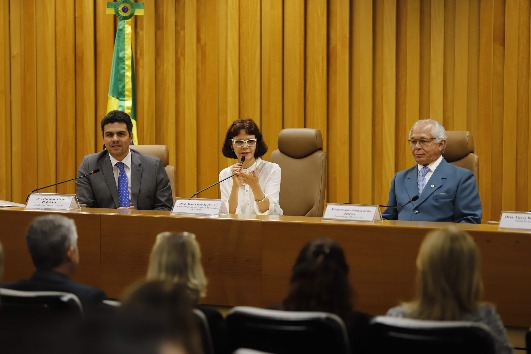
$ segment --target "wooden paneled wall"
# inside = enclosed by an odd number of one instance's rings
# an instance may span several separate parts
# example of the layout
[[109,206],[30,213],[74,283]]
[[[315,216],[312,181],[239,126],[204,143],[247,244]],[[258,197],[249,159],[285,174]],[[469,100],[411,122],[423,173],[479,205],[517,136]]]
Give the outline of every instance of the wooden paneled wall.
[[[329,159],[328,202],[385,203],[393,174],[414,164],[407,143],[407,132],[416,119],[430,117],[441,121],[448,130],[470,130],[475,138],[476,151],[480,159],[480,192],[484,209],[484,221],[498,219],[501,210],[526,210],[531,208],[531,180],[529,105],[530,99],[530,4],[526,0],[144,0],[146,15],[134,17],[134,40],[137,80],[137,109],[140,144],[168,144],[172,162],[177,168],[177,195],[185,197],[217,180],[219,170],[231,163],[220,152],[226,128],[237,117],[251,117],[259,122],[271,150],[276,149],[278,131],[290,127],[310,127],[322,130]],[[101,149],[102,141],[98,123],[105,114],[115,26],[115,17],[105,14],[107,0],[1,0],[0,13],[0,198],[23,203],[31,189],[73,177],[83,156]],[[75,192],[74,182],[57,187],[57,192]],[[202,197],[217,197],[218,189],[202,193]]]

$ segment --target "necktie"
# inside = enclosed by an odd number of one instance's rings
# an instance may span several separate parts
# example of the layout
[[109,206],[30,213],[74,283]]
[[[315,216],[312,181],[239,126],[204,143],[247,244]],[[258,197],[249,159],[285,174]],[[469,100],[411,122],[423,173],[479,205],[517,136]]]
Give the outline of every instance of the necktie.
[[124,163],[122,162],[117,162],[116,165],[119,168],[118,185],[119,207],[129,207],[130,205],[129,199],[128,182],[127,176],[124,167]]
[[427,173],[430,171],[429,167],[425,166],[420,170],[420,173],[418,177],[418,187],[419,195],[421,194],[427,182],[426,177]]

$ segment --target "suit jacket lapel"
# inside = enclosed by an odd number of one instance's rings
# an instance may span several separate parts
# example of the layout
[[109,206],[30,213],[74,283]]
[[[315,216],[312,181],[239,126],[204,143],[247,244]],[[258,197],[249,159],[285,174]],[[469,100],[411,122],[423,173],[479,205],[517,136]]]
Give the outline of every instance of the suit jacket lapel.
[[446,180],[446,172],[448,163],[443,159],[438,166],[428,181],[426,185],[417,202],[417,206],[421,204],[425,201],[437,190],[443,185]]
[[116,182],[113,171],[113,169],[108,152],[100,161],[100,164],[99,168],[100,168],[104,176],[107,185],[110,192],[116,208],[120,207],[119,206],[119,200]]
[[416,165],[407,173],[406,180],[406,190],[409,197],[410,198],[414,197],[414,196],[418,195],[418,188],[417,181],[418,169]]
[[142,175],[142,166],[140,158],[137,152],[131,150],[131,165],[132,163],[131,170],[131,199],[132,205],[138,208],[138,198],[140,187]]

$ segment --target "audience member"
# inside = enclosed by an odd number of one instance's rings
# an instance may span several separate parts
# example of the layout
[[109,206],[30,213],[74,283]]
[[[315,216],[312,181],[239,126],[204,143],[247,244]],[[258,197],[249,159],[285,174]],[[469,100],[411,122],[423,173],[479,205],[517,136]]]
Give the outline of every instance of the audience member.
[[465,232],[454,228],[447,228],[433,231],[426,235],[420,247],[416,262],[417,268],[416,293],[414,300],[390,309],[387,314],[388,316],[413,318],[425,320],[448,321],[471,321],[483,323],[491,329],[494,335],[497,354],[513,353],[512,347],[509,343],[504,326],[493,305],[481,302],[483,287],[480,269],[480,257],[478,249],[472,237]]
[[[447,137],[444,127],[433,119],[418,120],[409,131],[409,143],[416,165],[409,169],[397,173],[392,181],[387,205],[393,206],[386,209],[382,215],[383,219],[394,220],[405,220],[468,223],[481,223],[482,209],[475,177],[471,171],[448,163],[442,155],[446,147]],[[414,200],[417,195],[418,199]]]
[[302,248],[293,266],[289,292],[282,305],[282,309],[293,311],[321,311],[335,314],[343,320],[348,330],[351,348],[353,353],[363,353],[367,352],[368,345],[367,341],[370,316],[364,313],[355,311],[353,301],[354,294],[348,278],[349,268],[342,247],[334,240],[324,238],[310,241]]
[[[223,156],[230,158],[237,159],[237,163],[222,170],[219,175],[219,181],[234,176],[220,184],[221,197],[229,213],[246,215],[258,214],[283,215],[279,202],[281,175],[281,170],[278,164],[262,160],[261,158],[267,151],[267,146],[263,139],[262,134],[256,123],[251,119],[237,119],[228,129],[222,149]],[[242,157],[246,160],[241,162]]]
[[200,298],[206,295],[207,280],[204,273],[201,261],[201,254],[199,245],[196,239],[195,234],[187,232],[163,232],[157,235],[156,241],[151,252],[147,274],[147,280],[159,280],[172,282],[184,286],[196,307],[204,313],[208,321],[212,341],[216,354],[228,353],[228,346],[225,323],[221,314],[218,310],[203,305],[199,305]]
[[132,133],[133,125],[128,113],[120,111],[111,111],[101,120],[101,130],[105,147],[105,151],[85,156],[79,168],[78,176],[86,175],[95,170],[101,171],[76,180],[76,192],[79,202],[93,208],[124,208],[146,210],[172,210],[173,204],[171,184],[160,158],[140,153],[129,147],[133,139]]
[[200,344],[193,312],[193,304],[186,289],[183,285],[162,281],[148,281],[133,286],[124,297],[122,304],[115,312],[89,317],[79,330],[78,336],[71,348],[75,348],[75,352],[83,354],[201,354]]
[[32,291],[57,291],[73,293],[78,297],[85,311],[90,311],[102,303],[106,296],[101,290],[85,285],[74,282],[70,278],[75,272],[79,264],[79,252],[77,242],[78,235],[74,221],[61,215],[48,215],[35,218],[31,223],[26,234],[26,241],[36,271],[29,280],[24,280],[14,283],[5,284],[1,287],[15,290]]

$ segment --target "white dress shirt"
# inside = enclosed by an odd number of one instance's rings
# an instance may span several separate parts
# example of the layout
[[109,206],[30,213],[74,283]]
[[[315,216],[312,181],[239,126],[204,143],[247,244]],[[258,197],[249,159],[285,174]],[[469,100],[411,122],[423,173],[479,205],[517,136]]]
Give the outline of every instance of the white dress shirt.
[[[262,215],[282,215],[283,212],[279,204],[279,200],[281,177],[281,170],[278,164],[262,160],[261,158],[257,158],[254,164],[246,169],[241,170],[247,174],[255,170],[258,175],[259,184],[264,194],[269,200],[269,209],[262,214],[255,200],[256,199],[248,183],[240,186],[238,193],[238,204],[236,210],[236,214],[241,215],[249,215],[253,214]],[[225,206],[226,210],[229,210],[228,201],[232,189],[233,179],[230,178],[220,184],[221,198]],[[220,171],[219,180],[232,176],[232,165]]]

